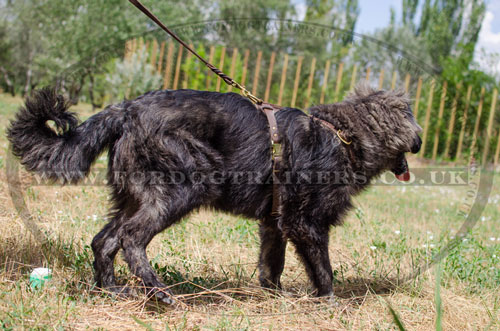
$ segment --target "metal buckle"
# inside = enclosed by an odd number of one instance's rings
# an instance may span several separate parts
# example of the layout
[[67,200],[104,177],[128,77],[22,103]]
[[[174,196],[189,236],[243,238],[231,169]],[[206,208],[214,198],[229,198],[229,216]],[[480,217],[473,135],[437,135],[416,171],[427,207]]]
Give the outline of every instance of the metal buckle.
[[278,157],[282,155],[282,147],[281,143],[276,143],[272,142],[272,157],[273,161],[276,157]]

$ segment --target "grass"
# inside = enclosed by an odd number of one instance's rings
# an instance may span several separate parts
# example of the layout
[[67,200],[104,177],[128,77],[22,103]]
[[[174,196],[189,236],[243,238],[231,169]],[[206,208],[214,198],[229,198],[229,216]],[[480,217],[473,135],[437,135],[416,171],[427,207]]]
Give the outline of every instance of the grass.
[[[259,289],[257,272],[258,236],[257,225],[254,221],[207,210],[198,211],[156,237],[148,249],[152,265],[177,295],[178,304],[174,307],[165,307],[149,300],[139,293],[135,299],[112,298],[99,294],[93,286],[91,239],[106,222],[108,192],[105,187],[79,186],[25,186],[25,197],[29,210],[39,218],[38,225],[50,238],[44,245],[37,242],[23,225],[10,200],[5,175],[6,150],[5,127],[22,100],[0,94],[0,225],[0,326],[5,329],[139,329],[190,330],[255,329],[396,330],[400,327],[410,330],[430,330],[441,324],[443,330],[494,330],[500,328],[500,245],[499,175],[495,175],[495,184],[488,204],[480,220],[471,232],[441,263],[441,272],[429,269],[408,283],[398,282],[446,244],[463,223],[457,215],[458,206],[465,199],[466,187],[389,187],[375,186],[355,199],[356,208],[348,215],[344,226],[332,229],[330,253],[335,274],[335,291],[338,296],[338,307],[314,298],[303,267],[296,257],[293,247],[288,247],[286,267],[282,279],[284,292],[271,292]],[[42,290],[31,290],[28,281],[30,271],[39,265],[53,269],[53,278]],[[119,280],[132,286],[139,285],[119,256],[115,272]],[[75,109],[85,117],[90,115],[90,107],[83,105]],[[101,157],[95,166],[103,167],[106,161]],[[410,165],[418,164],[418,160],[410,160]]]

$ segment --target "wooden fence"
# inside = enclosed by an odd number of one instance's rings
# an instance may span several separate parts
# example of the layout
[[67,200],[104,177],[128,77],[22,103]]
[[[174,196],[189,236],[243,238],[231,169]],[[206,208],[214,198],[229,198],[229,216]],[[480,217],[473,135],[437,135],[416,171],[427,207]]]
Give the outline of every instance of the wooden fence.
[[[480,160],[481,164],[492,163],[497,166],[499,162],[500,146],[500,118],[495,117],[498,94],[496,87],[487,92],[485,87],[471,86],[464,86],[460,83],[451,85],[431,77],[413,76],[407,73],[401,78],[397,71],[387,72],[383,69],[375,70],[369,67],[363,68],[355,64],[351,65],[341,62],[336,63],[326,59],[322,64],[314,57],[310,58],[273,52],[266,56],[259,50],[249,50],[229,49],[223,46],[214,46],[204,47],[199,45],[195,48],[211,62],[257,95],[272,103],[305,109],[314,104],[330,103],[342,100],[355,86],[361,80],[365,80],[378,89],[402,88],[410,95],[414,114],[423,129],[420,156],[436,161],[451,161],[461,163],[473,156]],[[138,39],[129,41],[126,46],[125,60],[148,61],[157,74],[162,76],[164,89],[192,88],[228,92],[232,90],[188,52],[176,44]],[[483,115],[483,108],[489,114]]]

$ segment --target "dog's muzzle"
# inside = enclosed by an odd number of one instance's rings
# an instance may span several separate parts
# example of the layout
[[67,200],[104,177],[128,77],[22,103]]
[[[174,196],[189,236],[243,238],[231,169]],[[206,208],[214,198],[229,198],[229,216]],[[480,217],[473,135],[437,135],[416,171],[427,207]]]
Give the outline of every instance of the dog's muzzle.
[[409,181],[410,177],[410,175],[408,165],[406,158],[403,153],[402,155],[397,159],[395,167],[390,170],[395,174],[395,175],[398,180],[403,181]]
[[422,140],[421,139],[417,134],[416,137],[412,146],[411,147],[411,153],[415,154],[419,152],[422,144]]

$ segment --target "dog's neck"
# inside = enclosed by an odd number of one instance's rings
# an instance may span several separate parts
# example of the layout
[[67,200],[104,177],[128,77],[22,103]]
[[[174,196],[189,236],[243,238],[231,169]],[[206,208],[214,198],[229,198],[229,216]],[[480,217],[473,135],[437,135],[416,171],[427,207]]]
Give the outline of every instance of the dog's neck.
[[[336,134],[340,129],[342,138],[351,144],[346,144],[342,142],[344,148],[353,172],[362,173],[369,180],[379,175],[386,170],[386,165],[379,163],[384,159],[379,157],[380,153],[386,153],[380,144],[375,143],[383,137],[378,137],[377,132],[373,132],[370,127],[365,127],[363,121],[357,121],[355,126],[353,122],[356,115],[353,108],[346,102],[333,104],[316,106],[310,109],[311,116],[318,119],[323,122],[329,123],[332,134]],[[366,138],[371,137],[372,139]]]

